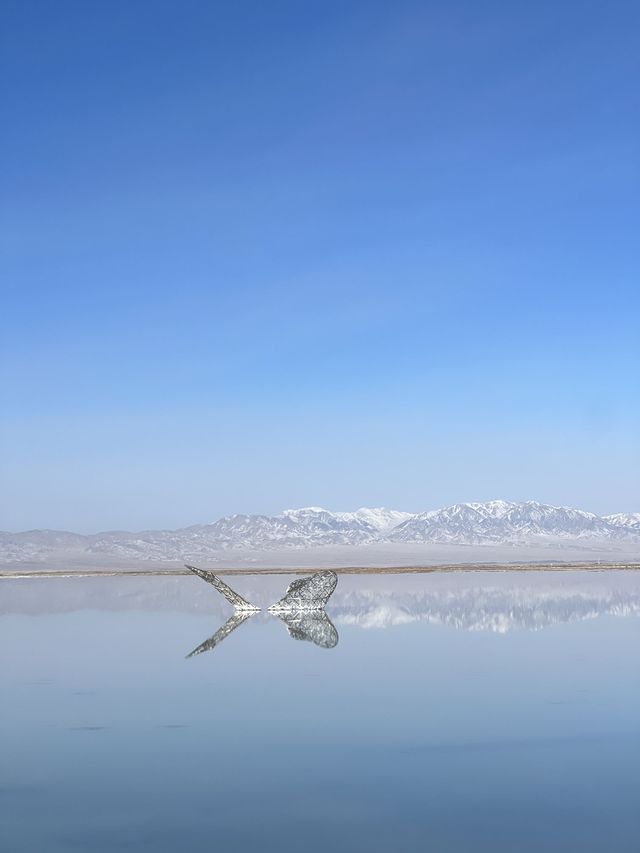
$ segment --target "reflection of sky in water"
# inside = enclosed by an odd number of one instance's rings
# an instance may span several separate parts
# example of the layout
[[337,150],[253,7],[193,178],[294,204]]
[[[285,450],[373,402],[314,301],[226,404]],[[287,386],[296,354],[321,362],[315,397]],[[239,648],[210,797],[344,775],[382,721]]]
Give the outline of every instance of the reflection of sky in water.
[[[215,850],[223,844],[233,850],[477,850],[506,851],[551,850],[636,851],[640,828],[637,782],[640,754],[639,575],[629,573],[480,575],[342,578],[327,610],[341,637],[332,649],[292,640],[279,618],[251,617],[213,650],[185,661],[185,655],[221,628],[231,609],[197,578],[3,582],[0,587],[3,745],[0,773],[0,845],[9,851]],[[287,578],[244,578],[233,584],[242,593],[273,600],[286,587]],[[388,630],[361,630],[370,624],[387,625]]]

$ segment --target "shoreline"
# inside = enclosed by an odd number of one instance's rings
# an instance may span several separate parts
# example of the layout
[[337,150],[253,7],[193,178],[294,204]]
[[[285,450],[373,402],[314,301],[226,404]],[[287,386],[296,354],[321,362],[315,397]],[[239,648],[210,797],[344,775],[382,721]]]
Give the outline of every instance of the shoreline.
[[[321,566],[311,567],[272,567],[260,569],[256,568],[218,567],[207,569],[221,576],[305,575],[329,569],[339,575],[429,574],[433,573],[486,571],[505,572],[525,572],[538,571],[561,572],[584,570],[597,571],[640,571],[640,562],[585,561],[566,563],[557,562],[525,563],[451,563],[432,565],[396,566],[356,566],[334,567]],[[164,577],[193,576],[193,573],[185,569],[123,569],[119,570],[103,569],[49,569],[29,571],[0,571],[0,580],[12,580],[62,578],[123,577]]]

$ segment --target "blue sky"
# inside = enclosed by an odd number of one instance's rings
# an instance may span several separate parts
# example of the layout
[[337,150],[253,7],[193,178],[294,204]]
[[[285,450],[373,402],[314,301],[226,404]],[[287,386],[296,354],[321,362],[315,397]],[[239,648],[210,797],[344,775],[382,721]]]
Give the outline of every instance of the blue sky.
[[82,530],[176,526],[213,519],[229,512],[274,512],[288,506],[319,504],[338,510],[378,504],[419,511],[462,500],[533,498],[602,512],[640,510],[639,98],[638,7],[634,2],[232,2],[31,2],[3,3],[2,264],[2,493],[0,528],[58,527]]

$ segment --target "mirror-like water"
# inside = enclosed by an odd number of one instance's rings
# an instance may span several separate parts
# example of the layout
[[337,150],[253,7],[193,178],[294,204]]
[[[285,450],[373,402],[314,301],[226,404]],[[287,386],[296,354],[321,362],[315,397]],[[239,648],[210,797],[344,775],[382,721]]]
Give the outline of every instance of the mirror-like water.
[[[637,851],[640,834],[640,572],[512,573],[342,577],[324,616],[232,615],[232,609],[198,578],[103,578],[0,581],[0,652],[2,756],[0,764],[0,847],[10,853],[74,851],[359,851]],[[279,598],[290,578],[233,578],[233,587],[263,607]]]

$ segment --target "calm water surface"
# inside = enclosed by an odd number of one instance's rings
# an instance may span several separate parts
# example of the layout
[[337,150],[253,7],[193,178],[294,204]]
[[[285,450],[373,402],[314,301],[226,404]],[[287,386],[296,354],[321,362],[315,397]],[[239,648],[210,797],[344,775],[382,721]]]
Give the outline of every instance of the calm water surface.
[[[0,581],[0,651],[2,750],[0,765],[0,847],[5,853],[75,851],[493,851],[638,851],[640,834],[640,573],[498,573],[342,578],[327,609],[330,625],[289,625],[261,614],[210,641],[232,612],[213,590],[196,578],[107,578]],[[266,605],[279,596],[289,578],[230,578],[239,591]]]

